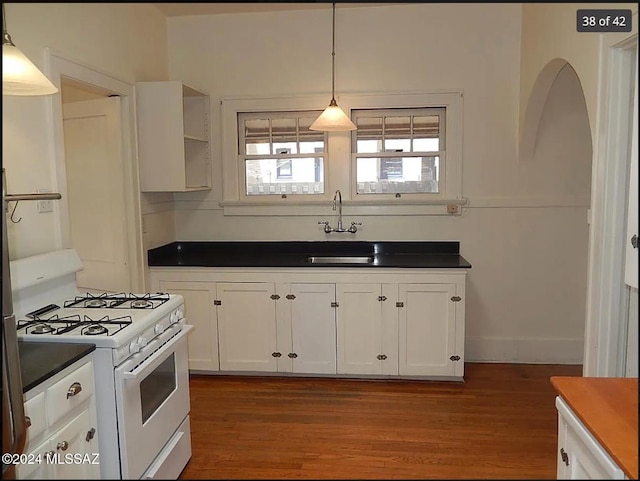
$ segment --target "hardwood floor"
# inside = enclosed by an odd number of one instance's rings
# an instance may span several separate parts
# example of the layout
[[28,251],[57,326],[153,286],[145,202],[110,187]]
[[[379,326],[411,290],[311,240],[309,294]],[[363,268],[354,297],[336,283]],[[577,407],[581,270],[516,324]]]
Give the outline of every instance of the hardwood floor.
[[555,392],[548,379],[554,375],[581,376],[581,365],[539,365],[467,363],[464,383],[413,381],[346,380],[319,378],[218,376],[191,376],[191,401],[192,457],[179,479],[282,479],[286,478],[341,479],[556,479],[557,414],[554,403]]

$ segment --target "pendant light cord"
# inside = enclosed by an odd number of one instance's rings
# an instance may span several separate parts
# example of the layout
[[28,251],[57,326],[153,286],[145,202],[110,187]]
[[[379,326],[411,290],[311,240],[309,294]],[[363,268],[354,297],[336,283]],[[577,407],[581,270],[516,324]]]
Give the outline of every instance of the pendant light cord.
[[335,98],[335,13],[336,5],[335,1],[332,5],[332,97],[330,105],[337,105]]
[[8,44],[12,46],[16,46],[13,43],[9,34],[6,27],[6,23],[5,6],[3,1],[2,3],[2,7],[3,29],[3,39],[2,41],[3,45]]

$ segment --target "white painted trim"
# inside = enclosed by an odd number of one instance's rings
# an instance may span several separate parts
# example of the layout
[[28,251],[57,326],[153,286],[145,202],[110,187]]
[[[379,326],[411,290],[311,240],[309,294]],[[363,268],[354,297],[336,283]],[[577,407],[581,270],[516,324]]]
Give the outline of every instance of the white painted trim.
[[[224,201],[238,201],[241,197],[242,180],[238,164],[238,147],[237,114],[241,112],[315,110],[323,111],[327,103],[326,96],[318,95],[314,96],[300,96],[265,98],[232,98],[220,100],[221,110],[221,126],[223,197]],[[325,179],[328,179],[328,174],[325,170]]]
[[[138,176],[134,86],[84,63],[69,59],[59,53],[45,49],[45,67],[49,77],[56,87],[61,88],[61,77],[71,78],[86,84],[94,85],[121,96],[122,118],[122,131],[125,189],[125,202],[127,214],[126,224],[128,235],[129,267],[132,291],[145,292],[144,269],[144,260],[147,254],[143,251],[140,197]],[[55,177],[53,185],[57,185],[58,190],[62,195],[60,213],[57,225],[56,240],[57,248],[70,247],[69,208],[67,202],[67,194],[62,106],[60,95],[56,95],[49,98],[49,110],[52,126],[51,134],[52,168]]]
[[[378,109],[446,107],[446,127],[445,131],[446,159],[444,163],[445,171],[442,176],[444,177],[444,184],[443,195],[449,198],[462,198],[463,140],[463,90],[450,91],[398,93],[383,93],[343,94],[340,100],[340,107],[351,117],[351,110],[358,109],[373,108]],[[351,177],[350,188],[352,192],[356,193],[356,181],[354,161],[351,160]],[[363,203],[367,202],[369,196],[364,195]],[[355,201],[359,197],[352,194],[351,198]]]
[[[622,376],[624,372],[624,329],[628,299],[628,292],[623,280],[625,229],[626,221],[625,216],[627,199],[629,135],[631,79],[629,72],[632,54],[630,50],[637,42],[637,33],[631,34],[601,34],[599,91],[597,100],[596,131],[592,172],[590,240],[589,247],[588,276],[583,375],[588,376]],[[632,25],[637,26],[637,10],[632,16]]]
[[[415,215],[451,215],[446,213],[446,205],[453,204],[462,206],[462,212],[472,209],[491,209],[498,208],[502,209],[545,208],[589,208],[590,200],[589,196],[541,196],[539,197],[484,197],[471,199],[443,199],[428,201],[398,199],[393,201],[343,202],[345,215],[380,216]],[[280,215],[287,216],[314,216],[331,214],[331,201],[319,201],[297,202],[289,198],[286,204],[277,202],[247,204],[243,202],[230,201],[220,202],[214,199],[208,200],[196,200],[186,199],[165,204],[178,211],[191,210],[223,210],[225,216],[243,216],[247,215],[264,216]],[[162,207],[155,208],[148,207],[149,212],[161,211],[167,209]]]
[[583,338],[535,338],[513,337],[482,337],[467,337],[465,341],[465,362],[493,362],[516,363],[565,364],[582,364],[584,343]]

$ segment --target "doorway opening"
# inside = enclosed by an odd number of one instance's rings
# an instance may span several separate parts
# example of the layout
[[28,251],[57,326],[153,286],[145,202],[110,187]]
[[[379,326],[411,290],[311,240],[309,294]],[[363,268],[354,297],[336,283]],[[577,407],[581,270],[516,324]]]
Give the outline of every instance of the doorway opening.
[[56,181],[62,196],[58,229],[58,242],[61,248],[74,248],[80,255],[85,269],[78,274],[78,287],[89,292],[144,292],[143,257],[139,192],[137,170],[134,165],[135,139],[133,111],[133,86],[89,67],[71,61],[49,52],[51,78],[61,90],[60,100],[52,100],[52,118],[54,127],[55,169]]

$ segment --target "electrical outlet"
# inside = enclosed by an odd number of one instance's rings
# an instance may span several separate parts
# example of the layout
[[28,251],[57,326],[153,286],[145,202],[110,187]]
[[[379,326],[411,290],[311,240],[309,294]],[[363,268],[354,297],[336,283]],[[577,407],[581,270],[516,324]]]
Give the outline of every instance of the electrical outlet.
[[[53,212],[53,201],[51,200],[41,200],[37,202],[37,208],[39,213],[46,213]],[[52,191],[43,189],[39,189],[36,193],[49,193]]]
[[459,205],[455,204],[448,204],[447,207],[447,213],[450,214],[458,214],[460,210],[460,209]]

